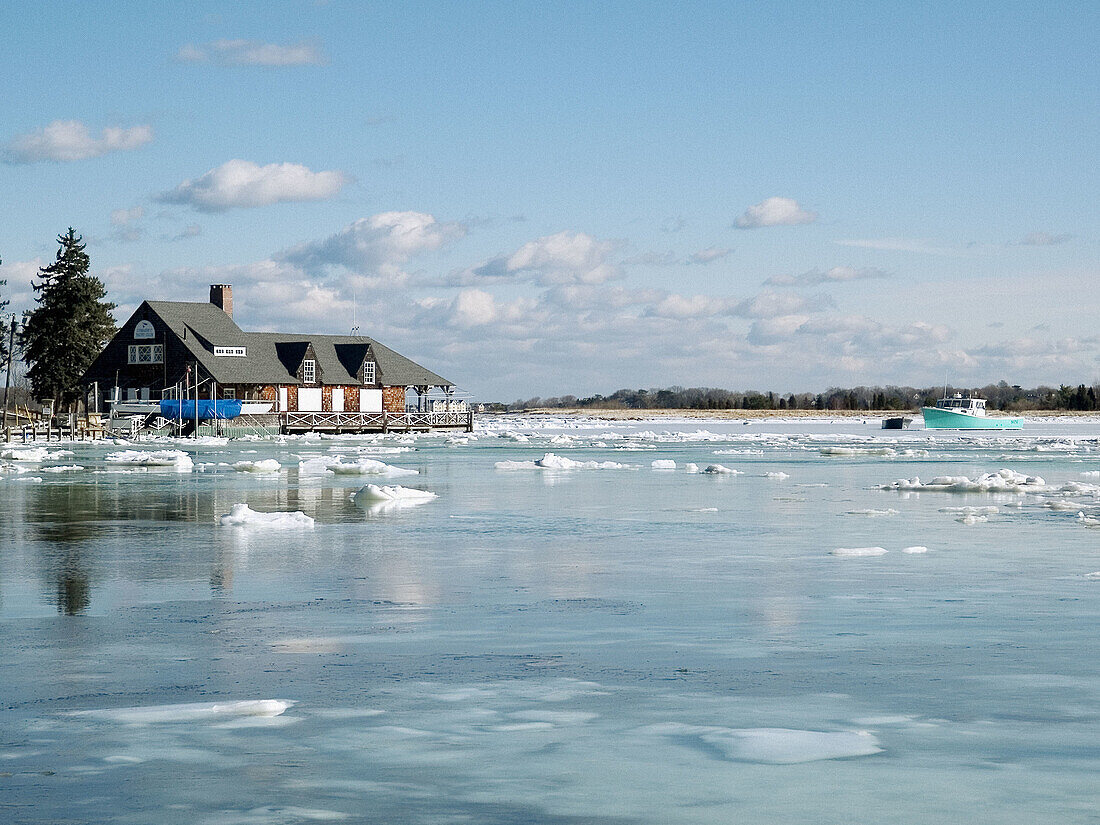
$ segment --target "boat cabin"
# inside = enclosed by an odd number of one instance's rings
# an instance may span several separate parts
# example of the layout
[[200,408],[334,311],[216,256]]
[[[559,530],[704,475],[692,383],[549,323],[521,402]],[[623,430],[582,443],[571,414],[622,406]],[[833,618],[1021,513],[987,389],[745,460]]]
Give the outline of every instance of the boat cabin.
[[982,416],[986,415],[986,403],[985,399],[981,399],[963,396],[959,393],[955,393],[952,397],[939,400],[936,404],[936,408],[967,415]]

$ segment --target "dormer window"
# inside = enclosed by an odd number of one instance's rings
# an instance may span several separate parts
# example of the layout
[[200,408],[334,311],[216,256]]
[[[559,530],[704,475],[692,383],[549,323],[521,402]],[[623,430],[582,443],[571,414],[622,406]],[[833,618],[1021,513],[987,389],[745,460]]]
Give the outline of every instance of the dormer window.
[[363,366],[363,384],[374,384],[376,380],[376,366],[374,361],[369,360],[365,360]]
[[302,364],[302,377],[303,383],[310,384],[315,383],[316,377],[316,361],[309,359],[305,359]]

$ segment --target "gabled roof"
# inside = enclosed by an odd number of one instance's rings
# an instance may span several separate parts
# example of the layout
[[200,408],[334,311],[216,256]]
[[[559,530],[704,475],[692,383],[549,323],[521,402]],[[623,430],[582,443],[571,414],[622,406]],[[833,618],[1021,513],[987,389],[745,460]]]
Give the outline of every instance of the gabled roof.
[[[310,343],[316,355],[319,381],[326,385],[357,384],[360,367],[369,352],[376,364],[376,382],[388,386],[453,386],[453,383],[368,337],[275,333],[245,332],[220,308],[210,303],[149,301],[144,304],[167,325],[183,343],[192,357],[220,384],[300,384],[296,375]],[[214,347],[246,348],[246,356],[215,356]]]

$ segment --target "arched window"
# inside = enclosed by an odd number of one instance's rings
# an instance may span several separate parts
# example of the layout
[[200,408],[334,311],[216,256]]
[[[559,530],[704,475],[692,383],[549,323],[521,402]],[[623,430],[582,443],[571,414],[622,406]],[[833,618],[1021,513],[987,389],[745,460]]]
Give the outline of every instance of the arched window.
[[152,324],[147,320],[141,320],[135,327],[133,336],[135,340],[150,339],[155,339],[155,330]]

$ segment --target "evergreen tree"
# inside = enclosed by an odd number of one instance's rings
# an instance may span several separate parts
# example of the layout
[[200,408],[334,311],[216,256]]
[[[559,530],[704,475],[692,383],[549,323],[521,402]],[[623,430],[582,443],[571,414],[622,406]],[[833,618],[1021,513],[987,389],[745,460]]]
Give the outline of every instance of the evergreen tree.
[[[0,368],[6,369],[9,339],[9,318],[7,312],[7,308],[9,304],[9,300],[0,297]],[[7,280],[0,280],[0,287],[5,287],[7,284]]]
[[40,269],[41,283],[35,284],[37,309],[26,311],[20,337],[25,362],[29,365],[27,374],[36,398],[53,398],[55,410],[78,399],[82,393],[78,381],[115,332],[115,323],[109,312],[116,306],[104,300],[106,292],[103,282],[88,273],[90,262],[81,239],[70,226],[67,234],[58,237],[59,249],[54,263]]

